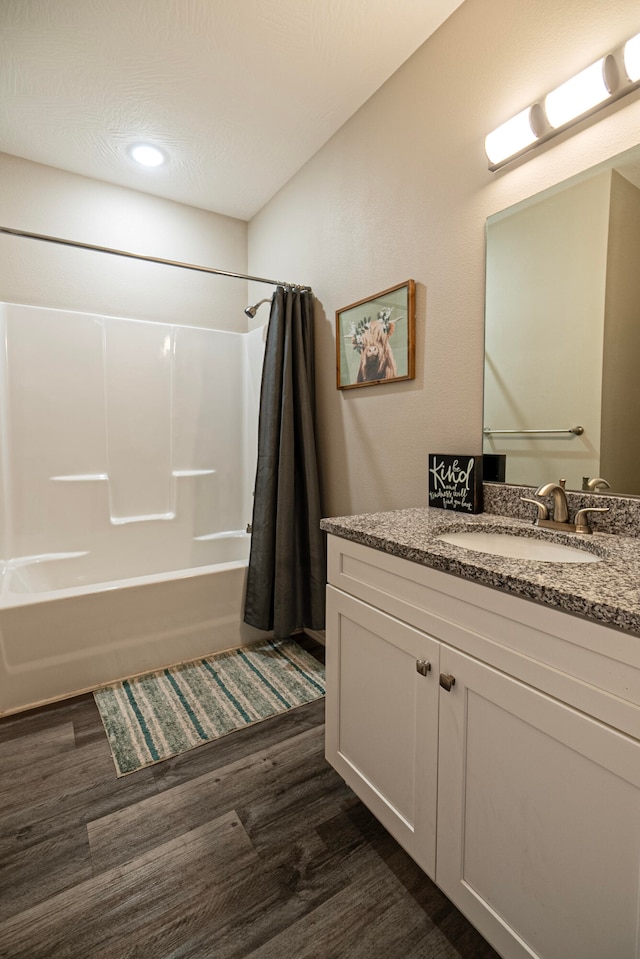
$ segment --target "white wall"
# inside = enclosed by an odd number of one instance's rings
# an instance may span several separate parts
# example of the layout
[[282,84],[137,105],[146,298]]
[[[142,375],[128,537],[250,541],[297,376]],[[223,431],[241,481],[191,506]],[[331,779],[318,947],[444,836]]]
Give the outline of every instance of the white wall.
[[[535,0],[466,0],[451,18],[361,109],[251,222],[249,232],[249,270],[254,274],[284,276],[312,285],[319,302],[316,329],[319,444],[325,514],[338,514],[427,504],[427,456],[429,452],[480,453],[482,418],[485,218],[637,143],[640,126],[640,98],[635,94],[604,111],[597,123],[556,138],[530,158],[496,174],[489,173],[483,150],[484,135],[640,29],[638,0]],[[412,277],[418,283],[416,380],[340,393],[335,388],[335,310]]]
[[[0,153],[0,225],[117,249],[246,274],[246,251],[247,223]],[[0,235],[0,299],[9,302],[237,331],[246,331],[247,282],[24,239]]]

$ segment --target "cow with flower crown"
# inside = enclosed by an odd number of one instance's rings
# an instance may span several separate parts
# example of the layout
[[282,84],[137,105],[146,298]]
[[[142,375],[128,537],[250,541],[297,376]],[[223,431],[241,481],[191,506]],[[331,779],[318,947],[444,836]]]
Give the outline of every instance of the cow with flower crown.
[[369,317],[363,318],[357,325],[353,324],[349,333],[351,337],[353,348],[360,353],[360,362],[356,379],[358,383],[370,382],[393,378],[397,377],[397,368],[389,340],[395,329],[395,322],[391,320],[392,308],[386,308],[378,312],[377,319],[373,320]]

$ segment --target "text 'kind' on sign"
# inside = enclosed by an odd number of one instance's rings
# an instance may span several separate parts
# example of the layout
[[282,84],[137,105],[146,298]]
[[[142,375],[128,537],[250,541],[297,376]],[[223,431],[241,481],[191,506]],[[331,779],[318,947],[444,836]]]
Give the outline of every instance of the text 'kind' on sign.
[[482,457],[478,457],[459,455],[429,454],[428,482],[429,486],[429,506],[470,513],[478,513],[482,511]]

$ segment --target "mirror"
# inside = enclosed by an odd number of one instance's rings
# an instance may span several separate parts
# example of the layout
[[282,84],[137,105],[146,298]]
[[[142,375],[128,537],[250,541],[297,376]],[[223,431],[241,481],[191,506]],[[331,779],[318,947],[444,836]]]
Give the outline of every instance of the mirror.
[[493,216],[487,222],[485,352],[484,454],[496,454],[485,459],[485,478],[532,486],[565,477],[567,490],[588,489],[587,482],[602,476],[610,485],[601,492],[640,495],[640,146]]

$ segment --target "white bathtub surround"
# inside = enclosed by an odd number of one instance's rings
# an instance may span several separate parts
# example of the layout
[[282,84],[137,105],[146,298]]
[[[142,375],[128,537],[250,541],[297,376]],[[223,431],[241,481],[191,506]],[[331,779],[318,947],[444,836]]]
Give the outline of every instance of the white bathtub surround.
[[0,714],[249,641],[259,634],[240,623],[249,538],[244,531],[251,514],[257,410],[258,387],[247,382],[259,367],[263,331],[241,334],[2,303],[0,307],[0,340],[7,355],[0,369],[0,432],[2,517],[0,611]]
[[109,478],[109,510],[112,523],[137,521],[145,519],[173,519],[175,515],[175,494],[174,490],[172,416],[174,400],[173,377],[177,329],[162,324],[111,319],[101,324],[103,339],[102,346],[104,403],[106,436],[106,460],[111,474]]

